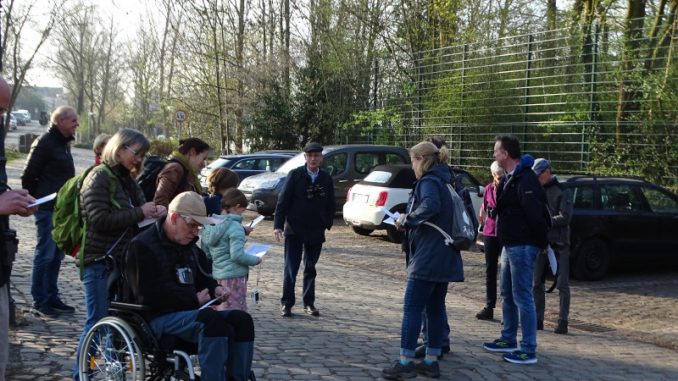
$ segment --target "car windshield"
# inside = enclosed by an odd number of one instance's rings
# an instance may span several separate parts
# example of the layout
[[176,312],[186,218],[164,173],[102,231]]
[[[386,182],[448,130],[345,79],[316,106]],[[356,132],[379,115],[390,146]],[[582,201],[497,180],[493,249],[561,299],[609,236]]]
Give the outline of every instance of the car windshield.
[[214,161],[208,165],[207,166],[206,168],[210,169],[217,168],[221,167],[230,168],[230,167],[234,161],[234,160],[226,158],[219,158]]
[[392,177],[392,173],[391,172],[381,171],[373,171],[364,178],[364,181],[369,182],[375,183],[384,184]]

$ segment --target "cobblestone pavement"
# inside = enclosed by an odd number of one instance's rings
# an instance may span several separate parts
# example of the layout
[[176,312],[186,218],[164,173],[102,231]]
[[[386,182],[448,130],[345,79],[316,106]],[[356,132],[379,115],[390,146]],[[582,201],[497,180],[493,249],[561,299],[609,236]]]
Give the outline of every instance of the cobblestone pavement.
[[[547,295],[547,330],[539,332],[538,364],[531,366],[512,365],[502,361],[500,356],[482,350],[482,342],[499,337],[501,315],[493,322],[478,321],[473,315],[483,306],[483,255],[476,252],[464,252],[466,283],[451,284],[447,300],[449,317],[452,328],[452,352],[441,361],[442,380],[509,380],[538,379],[561,380],[678,380],[678,353],[674,343],[678,342],[678,325],[675,321],[678,291],[677,270],[645,270],[631,274],[617,273],[601,282],[572,282],[571,334],[564,336],[554,334],[557,295]],[[318,266],[317,304],[322,316],[315,318],[302,314],[298,305],[292,319],[279,318],[279,301],[282,273],[282,245],[273,241],[271,221],[263,221],[252,234],[250,241],[271,243],[273,247],[260,268],[250,273],[250,288],[257,284],[262,296],[261,303],[250,308],[256,327],[256,341],[254,370],[259,380],[377,380],[381,372],[398,354],[403,287],[405,276],[403,262],[398,246],[376,233],[369,237],[356,236],[338,217],[330,233]],[[20,232],[20,250],[12,276],[12,295],[16,299],[20,324],[10,332],[11,349],[8,380],[66,380],[71,373],[75,348],[85,316],[82,287],[72,260],[68,257],[61,268],[60,287],[62,297],[67,303],[78,307],[76,313],[52,319],[36,317],[29,313],[31,258],[35,242],[33,219],[12,217],[12,226]],[[7,164],[11,186],[19,186],[19,175],[24,162],[20,159]],[[90,151],[74,149],[80,171],[92,162]]]

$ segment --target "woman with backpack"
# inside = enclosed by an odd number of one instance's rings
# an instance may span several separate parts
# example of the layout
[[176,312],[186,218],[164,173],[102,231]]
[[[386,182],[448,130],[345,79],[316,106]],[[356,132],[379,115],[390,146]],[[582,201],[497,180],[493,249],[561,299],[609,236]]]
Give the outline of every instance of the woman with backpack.
[[[412,378],[420,374],[430,377],[440,377],[438,357],[441,353],[444,321],[445,299],[449,282],[463,281],[463,266],[459,250],[452,245],[446,245],[442,234],[426,222],[434,225],[452,235],[453,211],[453,199],[447,187],[451,175],[446,163],[440,159],[447,155],[445,148],[439,149],[431,142],[421,142],[410,149],[413,170],[417,179],[407,207],[407,214],[403,214],[396,222],[396,227],[406,231],[406,255],[408,279],[405,289],[401,330],[400,358],[390,367],[382,370],[382,377],[388,379]],[[424,307],[427,311],[429,340],[423,361],[415,363],[416,348]]]
[[74,370],[74,381],[79,379],[77,361],[85,335],[96,322],[107,315],[109,304],[109,293],[107,287],[108,278],[113,266],[113,260],[121,256],[126,246],[138,231],[138,223],[148,217],[158,217],[166,213],[166,208],[151,202],[146,202],[141,190],[130,173],[139,168],[150,146],[149,141],[138,131],[130,129],[122,129],[112,136],[102,152],[102,164],[92,169],[84,179],[80,192],[81,213],[86,229],[84,245],[80,249],[78,262],[83,278],[87,316],[76,354],[76,364]]
[[199,171],[205,166],[205,162],[210,148],[208,144],[199,138],[189,138],[184,140],[180,140],[178,149],[172,153],[168,161],[158,175],[156,181],[156,190],[153,201],[157,204],[167,207],[173,198],[180,193],[187,191],[193,191],[199,194],[204,193],[198,178]]

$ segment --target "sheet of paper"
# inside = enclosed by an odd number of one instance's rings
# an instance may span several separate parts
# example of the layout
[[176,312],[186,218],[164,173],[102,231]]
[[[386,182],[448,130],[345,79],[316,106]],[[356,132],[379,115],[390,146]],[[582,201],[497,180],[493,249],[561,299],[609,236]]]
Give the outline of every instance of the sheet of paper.
[[56,192],[38,199],[33,203],[30,204],[26,207],[30,208],[53,200],[56,198],[57,193]]
[[549,264],[553,275],[556,275],[557,271],[558,264],[557,261],[555,254],[551,246],[548,246],[547,253]]
[[263,221],[265,217],[262,215],[261,215],[257,217],[249,224],[249,227],[253,228],[262,221]]
[[221,296],[219,296],[211,300],[199,308],[199,310],[201,310],[208,307],[213,304],[221,298]]
[[398,212],[392,213],[388,210],[386,208],[382,208],[382,209],[388,217],[388,218],[383,221],[385,223],[390,224],[395,226],[395,221],[400,217],[400,213]]
[[252,243],[245,249],[245,253],[249,255],[252,255],[261,258],[266,254],[270,247],[270,245],[263,244],[257,243]]
[[157,218],[150,217],[146,217],[146,218],[138,223],[138,227],[141,228],[145,227],[156,222],[154,221],[157,221]]

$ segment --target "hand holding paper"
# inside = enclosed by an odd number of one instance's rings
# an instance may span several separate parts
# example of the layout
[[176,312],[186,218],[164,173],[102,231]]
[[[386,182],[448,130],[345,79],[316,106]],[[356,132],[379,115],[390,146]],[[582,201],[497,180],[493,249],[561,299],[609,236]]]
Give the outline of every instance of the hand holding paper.
[[57,195],[56,191],[55,193],[53,193],[38,199],[34,202],[26,206],[29,208],[51,201],[55,199]]
[[249,255],[255,256],[259,258],[264,258],[262,257],[266,254],[270,247],[270,245],[263,244],[257,243],[252,243],[245,249],[245,253]]

